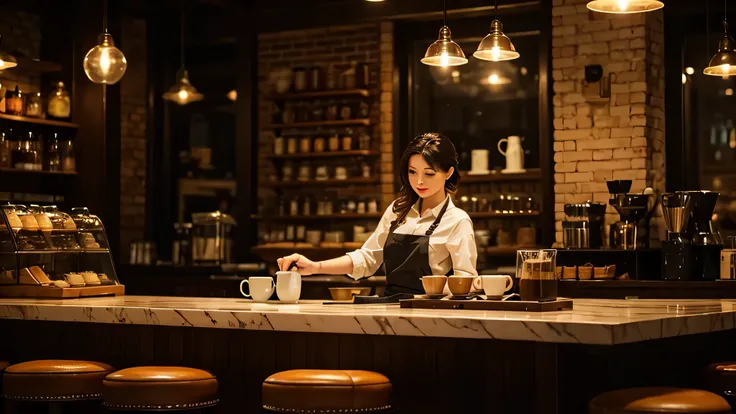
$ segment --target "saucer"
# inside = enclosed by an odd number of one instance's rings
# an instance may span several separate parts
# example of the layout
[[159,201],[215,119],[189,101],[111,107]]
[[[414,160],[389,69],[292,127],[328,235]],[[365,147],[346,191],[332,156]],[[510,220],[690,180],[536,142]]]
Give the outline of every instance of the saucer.
[[441,294],[426,294],[422,296],[426,296],[429,299],[441,299],[449,295]]
[[486,300],[491,300],[498,301],[502,300],[503,296],[503,295],[494,296],[490,296],[486,295]]
[[512,174],[525,173],[526,171],[526,169],[514,170],[503,169],[501,172],[504,174]]
[[491,170],[473,171],[472,170],[467,172],[467,175],[489,175],[491,174]]

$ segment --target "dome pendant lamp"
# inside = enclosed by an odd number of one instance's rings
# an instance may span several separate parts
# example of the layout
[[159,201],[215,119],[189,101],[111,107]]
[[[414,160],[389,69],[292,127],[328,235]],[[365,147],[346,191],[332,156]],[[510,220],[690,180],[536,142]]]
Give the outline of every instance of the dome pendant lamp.
[[587,3],[587,7],[588,9],[596,12],[614,14],[630,14],[648,12],[660,9],[664,7],[664,3],[659,0],[594,0]]
[[107,0],[104,0],[103,13],[103,32],[99,37],[99,44],[91,49],[84,58],[83,67],[87,76],[92,82],[100,84],[115,84],[122,78],[126,71],[127,67],[127,61],[124,55],[119,49],[115,47],[112,35],[108,32],[107,19]]
[[[736,43],[730,35],[725,14],[723,23],[724,27],[724,36],[719,43],[718,49],[703,72],[705,75],[716,76],[729,76],[736,75]],[[724,5],[724,13],[727,11]]]
[[443,26],[439,32],[438,40],[434,42],[430,45],[421,61],[424,65],[446,67],[463,65],[469,63],[461,47],[452,40],[450,28],[446,25],[447,17],[446,0],[444,2]]
[[[516,51],[514,46],[510,39],[503,33],[503,24],[494,16],[491,26],[490,33],[483,38],[473,56],[481,60],[498,62],[511,60],[519,58],[520,54]],[[497,17],[497,0],[495,1],[494,13]]]
[[163,99],[174,102],[180,105],[185,105],[192,102],[200,101],[204,99],[204,95],[198,92],[194,86],[190,82],[188,76],[188,72],[185,68],[184,35],[184,13],[182,10],[180,27],[181,33],[180,37],[181,45],[181,66],[177,73],[177,81],[167,92],[163,94]]

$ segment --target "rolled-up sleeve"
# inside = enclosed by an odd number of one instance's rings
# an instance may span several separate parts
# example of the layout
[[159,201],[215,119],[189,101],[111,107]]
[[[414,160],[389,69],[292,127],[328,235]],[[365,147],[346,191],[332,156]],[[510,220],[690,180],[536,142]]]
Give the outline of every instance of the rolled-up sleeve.
[[372,276],[379,268],[383,263],[383,248],[390,230],[391,223],[395,218],[393,211],[393,202],[385,211],[376,229],[373,233],[360,249],[347,253],[352,260],[353,264],[353,268],[352,272],[348,274],[351,278],[356,279]]
[[477,260],[477,249],[474,237],[474,232],[472,223],[470,219],[462,219],[455,227],[452,231],[446,243],[446,246],[452,261],[454,275],[469,275],[478,276],[476,268]]

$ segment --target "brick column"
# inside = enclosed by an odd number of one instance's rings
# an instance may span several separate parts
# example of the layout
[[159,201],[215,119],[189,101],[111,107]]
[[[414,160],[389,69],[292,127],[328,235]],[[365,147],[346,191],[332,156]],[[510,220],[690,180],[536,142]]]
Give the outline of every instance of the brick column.
[[[610,199],[605,181],[613,179],[633,179],[632,192],[642,192],[647,186],[659,191],[664,191],[664,111],[663,24],[661,11],[643,14],[611,15],[590,12],[586,7],[587,0],[553,0],[553,79],[556,243],[562,243],[563,204],[589,201],[606,202]],[[590,99],[582,94],[586,65],[600,64],[611,82],[609,99]],[[609,206],[605,223],[609,224],[619,219],[614,209]],[[655,217],[653,235],[658,234],[658,221]]]
[[393,69],[394,64],[393,45],[393,37],[394,27],[393,22],[382,22],[380,27],[380,111],[379,120],[380,124],[381,178],[381,197],[383,209],[387,207],[395,199],[393,160]]

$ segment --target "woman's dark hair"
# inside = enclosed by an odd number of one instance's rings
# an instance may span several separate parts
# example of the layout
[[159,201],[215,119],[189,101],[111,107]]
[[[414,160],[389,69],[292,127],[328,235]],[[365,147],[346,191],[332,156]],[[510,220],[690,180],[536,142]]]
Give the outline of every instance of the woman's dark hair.
[[445,190],[451,194],[455,194],[460,178],[458,167],[458,156],[454,145],[448,137],[438,133],[424,133],[414,138],[404,152],[400,163],[399,174],[401,185],[399,195],[393,206],[393,212],[397,215],[397,219],[392,225],[401,224],[411,208],[418,201],[419,196],[412,188],[408,178],[410,158],[416,154],[421,154],[430,166],[438,171],[448,171],[453,168],[453,173],[445,183]]

